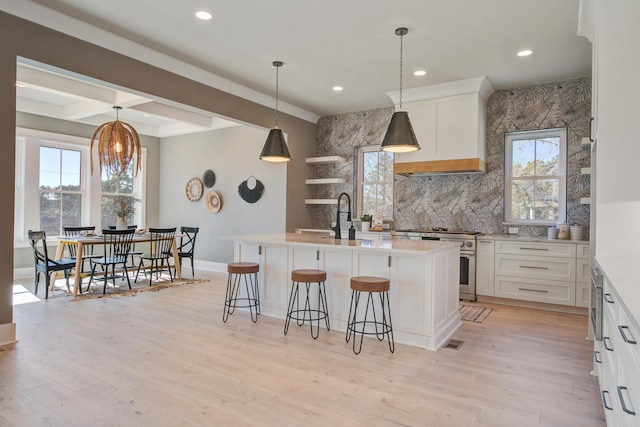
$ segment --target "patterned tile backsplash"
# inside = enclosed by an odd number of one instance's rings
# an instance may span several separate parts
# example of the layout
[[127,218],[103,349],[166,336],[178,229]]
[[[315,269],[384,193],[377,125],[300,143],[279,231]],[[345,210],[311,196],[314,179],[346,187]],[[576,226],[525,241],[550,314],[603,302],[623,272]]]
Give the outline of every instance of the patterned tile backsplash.
[[[505,233],[508,227],[502,224],[503,216],[504,133],[514,131],[566,127],[568,132],[567,173],[567,223],[585,226],[587,240],[590,212],[589,205],[582,205],[580,199],[590,196],[590,175],[581,175],[581,169],[590,166],[590,150],[581,144],[582,138],[590,135],[591,78],[575,79],[536,86],[495,91],[487,100],[486,145],[487,172],[479,174],[461,174],[405,177],[396,174],[394,188],[394,220],[396,229],[407,228],[444,227],[496,234]],[[318,121],[316,156],[338,155],[347,158],[347,163],[311,166],[310,175],[321,177],[336,177],[346,179],[346,184],[319,185],[314,189],[316,198],[335,198],[342,191],[354,196],[353,174],[354,154],[360,145],[380,145],[393,111],[392,107],[323,117]],[[320,205],[312,207],[315,227],[326,228],[335,220],[335,206]],[[519,226],[519,234],[527,236],[547,236],[546,226]]]

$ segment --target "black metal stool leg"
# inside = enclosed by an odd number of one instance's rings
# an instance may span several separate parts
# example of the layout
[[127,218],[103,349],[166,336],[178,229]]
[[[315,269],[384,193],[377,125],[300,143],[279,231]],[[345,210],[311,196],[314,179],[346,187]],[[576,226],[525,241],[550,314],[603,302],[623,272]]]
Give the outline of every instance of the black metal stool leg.
[[294,304],[298,298],[298,282],[292,282],[292,286],[288,304],[286,319],[285,318],[284,334],[286,335],[288,331],[289,326],[292,316]]
[[248,276],[250,275],[244,274],[245,287],[247,294],[247,303],[250,313],[251,318],[254,323],[257,321],[258,311],[257,313],[257,308],[255,305],[255,300],[253,292],[255,289],[252,282],[250,287],[249,284],[250,280],[250,276],[248,281],[247,275]]

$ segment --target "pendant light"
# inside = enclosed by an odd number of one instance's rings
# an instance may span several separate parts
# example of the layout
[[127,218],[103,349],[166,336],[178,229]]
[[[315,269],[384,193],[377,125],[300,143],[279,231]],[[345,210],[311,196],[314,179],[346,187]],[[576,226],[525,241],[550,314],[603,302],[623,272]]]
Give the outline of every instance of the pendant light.
[[[108,177],[126,174],[132,161],[136,156],[136,163],[133,168],[134,176],[140,170],[141,158],[141,146],[138,132],[129,124],[118,120],[118,112],[123,108],[119,106],[114,106],[116,113],[116,120],[111,122],[104,123],[97,128],[91,138],[90,153],[92,153],[92,148],[97,139],[98,159],[101,174],[104,170]],[[93,174],[93,157],[91,163],[91,174]]]
[[260,156],[261,160],[272,162],[286,162],[292,160],[282,131],[278,126],[277,119],[278,121],[278,85],[279,79],[278,70],[284,63],[280,61],[274,61],[272,66],[276,67],[276,97],[275,120],[275,126],[270,130],[266,141]]
[[402,73],[403,51],[403,36],[408,33],[408,28],[397,28],[394,33],[400,37],[400,85],[399,110],[393,114],[381,147],[383,151],[402,153],[415,151],[420,149],[407,112],[402,110],[402,87],[403,77]]

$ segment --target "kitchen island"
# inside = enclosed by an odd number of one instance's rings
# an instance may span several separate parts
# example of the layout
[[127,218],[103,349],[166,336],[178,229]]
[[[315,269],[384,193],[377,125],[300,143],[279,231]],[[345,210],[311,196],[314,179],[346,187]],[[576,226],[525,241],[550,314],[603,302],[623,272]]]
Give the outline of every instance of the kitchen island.
[[354,276],[376,276],[389,278],[392,320],[395,342],[417,346],[434,351],[446,344],[461,324],[458,308],[459,300],[459,251],[457,243],[433,241],[395,240],[350,240],[302,234],[284,233],[278,234],[234,236],[234,257],[236,262],[256,262],[260,264],[259,283],[261,307],[261,314],[284,319],[291,285],[290,272],[295,269],[321,269],[327,272],[326,286],[331,329],[345,332],[351,295],[350,278]]

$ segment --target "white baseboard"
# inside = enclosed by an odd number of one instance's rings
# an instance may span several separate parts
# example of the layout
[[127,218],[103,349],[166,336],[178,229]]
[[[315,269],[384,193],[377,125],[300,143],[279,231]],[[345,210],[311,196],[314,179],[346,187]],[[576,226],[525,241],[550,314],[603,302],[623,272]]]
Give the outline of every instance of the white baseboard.
[[0,346],[3,346],[17,343],[16,328],[16,323],[8,323],[6,324],[0,324]]

